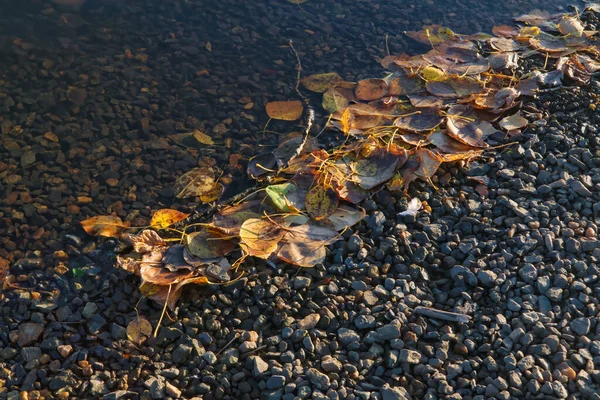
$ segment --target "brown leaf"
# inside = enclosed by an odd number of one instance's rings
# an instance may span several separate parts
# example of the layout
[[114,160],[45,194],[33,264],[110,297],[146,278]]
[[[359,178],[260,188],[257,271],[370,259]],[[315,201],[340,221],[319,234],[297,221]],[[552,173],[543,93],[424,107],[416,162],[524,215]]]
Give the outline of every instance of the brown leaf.
[[483,141],[483,132],[479,125],[478,121],[471,122],[467,120],[459,118],[449,118],[447,120],[448,135],[452,138],[468,146],[484,148],[489,146]]
[[125,235],[125,239],[133,245],[134,251],[140,254],[148,253],[152,251],[158,247],[163,247],[168,244],[153,230],[146,229],[136,235],[128,234]]
[[417,76],[410,76],[403,73],[400,74],[396,73],[387,78],[388,86],[388,96],[402,96],[417,93],[423,91],[423,84],[421,79]]
[[95,216],[80,222],[83,228],[90,236],[101,236],[118,238],[124,230],[128,228],[129,224],[128,222],[123,222],[119,216]]
[[393,175],[395,170],[403,165],[407,158],[407,153],[405,149],[392,143],[391,146],[379,147],[374,150],[366,157],[357,161],[354,167],[355,175],[350,179],[364,189],[369,190],[390,179]]
[[358,209],[351,207],[347,205],[341,205],[326,219],[331,223],[331,227],[338,232],[353,226],[362,220],[366,215],[364,209]]
[[161,264],[158,266],[142,263],[140,269],[140,275],[143,281],[162,286],[167,286],[171,284],[175,284],[191,276],[190,270],[169,271]]
[[290,100],[288,101],[278,101],[270,102],[266,104],[266,111],[269,117],[278,120],[290,121],[294,121],[298,119],[302,116],[303,110],[303,105],[302,101],[298,100]]
[[388,86],[385,80],[381,79],[373,78],[359,80],[355,89],[355,96],[357,100],[368,101],[380,99],[386,95],[388,91]]
[[341,116],[342,132],[350,134],[360,134],[364,130],[376,127],[381,124],[382,118],[377,110],[365,104],[359,103],[348,107]]
[[143,343],[147,338],[151,336],[152,332],[152,327],[149,321],[142,317],[138,316],[130,322],[127,327],[126,332],[128,339],[133,342],[139,345]]
[[406,115],[398,117],[394,122],[395,126],[405,131],[415,133],[424,133],[432,130],[442,123],[443,119],[439,113],[439,109],[435,108],[424,108],[422,109],[417,109]]
[[184,213],[177,210],[171,209],[162,209],[155,212],[150,222],[150,226],[154,228],[160,229],[165,228],[175,223],[183,220],[187,218],[191,214]]
[[156,302],[163,307],[166,302],[169,309],[174,310],[177,302],[181,296],[183,284],[188,283],[195,279],[207,279],[202,277],[200,278],[191,278],[183,281],[169,289],[169,286],[162,286],[142,281],[140,288],[140,292],[143,296]]
[[262,204],[262,200],[251,200],[235,206],[230,206],[223,209],[217,214],[215,216],[213,220],[213,224],[224,232],[229,235],[239,235],[240,229],[245,220],[261,217]]
[[311,267],[316,264],[324,261],[326,254],[326,246],[340,239],[338,233],[332,229],[308,223],[300,226],[289,228],[285,236],[285,241],[277,253],[277,257],[283,261],[296,266],[305,267]]
[[414,174],[430,183],[431,178],[437,171],[441,163],[441,158],[440,160],[439,154],[435,153],[428,149],[424,148],[420,148],[417,152],[419,159],[419,167]]

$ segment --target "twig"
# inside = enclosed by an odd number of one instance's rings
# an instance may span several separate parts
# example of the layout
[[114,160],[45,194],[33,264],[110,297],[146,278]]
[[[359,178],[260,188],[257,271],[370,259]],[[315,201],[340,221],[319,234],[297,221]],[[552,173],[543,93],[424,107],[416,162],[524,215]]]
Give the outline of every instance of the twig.
[[156,338],[158,334],[158,331],[163,319],[166,312],[166,310],[169,298],[171,292],[172,284],[170,284],[169,287],[167,296],[162,312],[154,332],[153,337]]
[[239,333],[236,332],[233,338],[220,350],[215,354],[217,356],[223,351],[227,348],[239,337]]
[[461,322],[465,323],[470,321],[470,316],[461,313],[457,313],[439,310],[432,308],[419,306],[414,309],[415,313],[426,316],[427,317],[454,322]]

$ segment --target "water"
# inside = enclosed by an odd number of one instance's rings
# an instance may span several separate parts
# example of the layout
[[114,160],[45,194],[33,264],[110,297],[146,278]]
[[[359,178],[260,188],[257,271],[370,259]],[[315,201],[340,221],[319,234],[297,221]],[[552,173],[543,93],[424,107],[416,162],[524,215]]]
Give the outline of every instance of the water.
[[[196,203],[173,198],[174,179],[198,165],[198,159],[219,165],[235,191],[252,184],[244,172],[249,157],[273,148],[284,135],[302,128],[292,123],[270,123],[266,131],[264,105],[269,101],[295,98],[296,58],[289,45],[290,40],[300,56],[304,74],[334,71],[351,81],[383,74],[379,60],[389,52],[413,54],[427,49],[405,36],[403,32],[433,23],[445,25],[462,34],[488,30],[536,7],[558,12],[563,1],[368,1],[338,2],[310,0],[298,6],[284,0],[258,1],[88,1],[76,6],[62,6],[46,1],[3,2],[0,8],[0,171],[0,211],[6,222],[0,229],[2,257],[13,261],[30,254],[44,258],[47,266],[56,264],[53,252],[69,249],[63,235],[78,229],[77,221],[96,215],[115,213],[142,226],[157,208],[174,206],[192,210]],[[210,135],[216,144],[185,147],[173,142],[174,135],[199,130]]]

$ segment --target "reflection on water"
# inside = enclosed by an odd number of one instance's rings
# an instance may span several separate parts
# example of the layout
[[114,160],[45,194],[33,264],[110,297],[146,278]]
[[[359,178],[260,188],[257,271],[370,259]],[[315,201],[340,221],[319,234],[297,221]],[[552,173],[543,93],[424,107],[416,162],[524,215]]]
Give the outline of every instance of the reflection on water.
[[[462,34],[490,30],[493,25],[510,22],[513,17],[537,7],[555,11],[564,1],[484,1],[462,0],[333,2],[328,0],[310,0],[299,6],[283,0],[255,1],[223,1],[171,0],[149,2],[92,0],[64,6],[41,0],[4,2],[0,7],[0,199],[0,211],[8,218],[7,227],[0,227],[5,258],[18,259],[31,250],[40,250],[44,256],[66,247],[58,232],[72,230],[75,222],[92,215],[113,213],[131,219],[134,225],[144,225],[154,209],[175,204],[172,187],[176,177],[198,165],[199,160],[220,166],[225,177],[239,183],[236,188],[251,184],[244,173],[249,157],[272,147],[287,133],[301,128],[272,122],[266,131],[265,103],[295,97],[296,58],[288,46],[290,39],[302,58],[304,74],[335,71],[349,81],[382,74],[378,60],[389,53],[416,52],[424,49],[402,33],[432,23],[445,25]],[[175,135],[196,131],[208,134],[215,143],[189,148],[176,142]]]

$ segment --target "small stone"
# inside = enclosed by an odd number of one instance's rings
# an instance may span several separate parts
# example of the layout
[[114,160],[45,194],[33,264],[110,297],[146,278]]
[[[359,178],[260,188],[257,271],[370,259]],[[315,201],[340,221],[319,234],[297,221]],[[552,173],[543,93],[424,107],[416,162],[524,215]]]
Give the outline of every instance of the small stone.
[[271,390],[280,388],[284,386],[285,384],[285,377],[281,375],[274,375],[270,377],[269,377],[266,382],[266,388]]
[[21,355],[24,361],[27,363],[34,361],[38,361],[42,354],[42,351],[40,347],[25,347],[21,349]]
[[358,252],[363,246],[363,241],[360,236],[356,235],[351,235],[348,240],[347,244],[348,250],[349,252],[354,253]]
[[269,366],[261,357],[257,356],[253,356],[251,359],[252,359],[253,369],[253,375],[254,377],[258,377],[265,373],[269,368]]
[[574,333],[580,336],[583,336],[588,334],[590,330],[591,322],[589,318],[584,317],[580,317],[574,319],[571,324],[571,327]]
[[421,358],[421,354],[417,351],[405,349],[401,349],[403,350],[400,350],[399,361],[402,362],[406,362],[410,364],[419,364]]
[[336,359],[330,356],[325,356],[321,362],[321,366],[325,372],[333,372],[337,373],[341,371],[342,369],[342,363]]
[[88,319],[87,328],[89,333],[94,335],[99,334],[101,330],[107,323],[106,319],[105,319],[99,314],[95,314],[90,318]]
[[399,338],[401,335],[401,325],[399,321],[395,321],[391,323],[383,326],[379,328],[375,331],[375,337],[379,340],[383,341],[387,341]]
[[331,383],[329,377],[316,369],[317,368],[310,368],[306,373],[307,378],[314,384],[316,388],[325,391],[330,387]]
[[579,195],[585,197],[590,197],[592,196],[592,192],[583,185],[583,183],[578,180],[573,180],[570,182],[570,186],[573,191]]
[[108,392],[106,385],[102,380],[92,378],[94,379],[90,379],[90,384],[88,390],[88,395],[92,397],[100,396]]
[[321,318],[319,314],[315,313],[312,313],[303,318],[302,320],[298,321],[297,325],[298,329],[302,329],[307,330],[313,329],[317,324]]
[[231,367],[237,364],[239,360],[239,351],[236,349],[231,348],[233,349],[228,349],[222,352],[220,358],[221,360],[226,366]]
[[59,345],[57,348],[58,353],[62,356],[60,357],[66,358],[70,356],[73,350],[73,347],[70,345]]
[[292,282],[293,287],[296,291],[297,290],[303,289],[309,287],[311,283],[311,278],[307,277],[295,277]]
[[338,331],[338,339],[340,343],[343,346],[347,346],[351,343],[355,342],[360,341],[360,336],[355,331],[345,328],[340,328]]
[[477,279],[482,286],[488,288],[489,288],[493,287],[495,282],[497,278],[497,274],[492,271],[488,270],[482,270],[477,273]]
[[171,355],[172,361],[176,364],[180,364],[186,361],[188,357],[191,353],[193,349],[192,346],[190,346],[185,344],[181,344],[174,348]]
[[19,332],[18,339],[18,345],[22,347],[36,342],[40,336],[43,332],[45,327],[43,323],[33,323],[29,322],[27,323],[20,324],[18,328]]
[[181,397],[181,390],[176,387],[167,381],[165,383],[165,393],[169,396],[177,399]]
[[380,392],[382,400],[410,400],[411,398],[408,392],[404,388],[399,386],[395,387],[392,387],[387,383],[381,387]]

